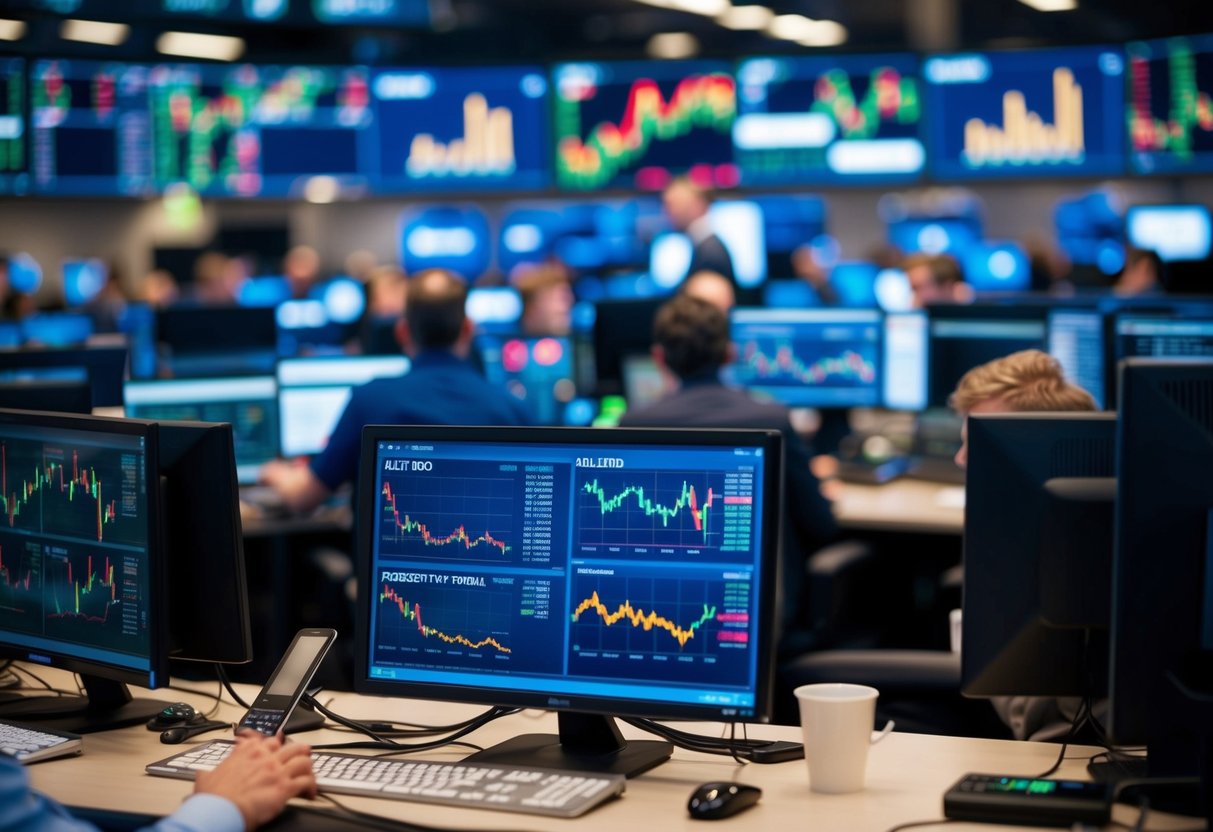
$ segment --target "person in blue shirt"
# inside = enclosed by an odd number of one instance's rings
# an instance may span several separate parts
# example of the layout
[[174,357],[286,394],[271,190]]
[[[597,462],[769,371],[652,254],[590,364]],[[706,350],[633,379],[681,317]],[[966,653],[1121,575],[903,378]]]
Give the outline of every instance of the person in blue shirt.
[[[195,792],[172,814],[150,827],[150,832],[244,832],[260,826],[276,817],[292,797],[315,797],[316,790],[309,747],[298,743],[284,745],[279,737],[267,738],[252,734],[238,736],[234,750],[224,762],[212,771],[199,773],[195,782]],[[26,769],[13,757],[0,752],[0,829],[10,832],[89,832],[96,829],[93,825],[73,818],[63,806],[31,789]]]
[[431,270],[416,275],[409,283],[407,304],[396,334],[413,361],[410,372],[402,378],[375,380],[355,389],[324,450],[305,467],[277,460],[262,468],[260,481],[276,490],[287,507],[298,512],[310,512],[343,484],[356,479],[362,427],[369,424],[408,425],[478,425],[503,426],[532,424],[532,417],[520,400],[485,380],[467,360],[474,334],[474,325],[465,315],[467,292],[464,282],[447,271]]

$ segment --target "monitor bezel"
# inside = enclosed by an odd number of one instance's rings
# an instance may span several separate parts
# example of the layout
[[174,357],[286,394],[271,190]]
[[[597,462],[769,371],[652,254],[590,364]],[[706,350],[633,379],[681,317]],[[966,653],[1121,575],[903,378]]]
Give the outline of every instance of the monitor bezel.
[[713,720],[765,723],[772,719],[777,618],[776,583],[782,551],[783,458],[782,435],[774,430],[616,428],[608,431],[566,427],[532,428],[367,425],[363,429],[357,494],[376,494],[376,455],[379,441],[481,442],[494,445],[554,443],[571,446],[617,446],[746,447],[761,448],[766,459],[762,486],[765,496],[761,517],[754,519],[764,531],[756,607],[763,616],[756,626],[757,665],[755,675],[753,715],[724,714],[724,707],[646,700],[619,700],[570,695],[551,696],[539,691],[512,691],[502,688],[369,679],[370,605],[373,534],[377,500],[358,500],[355,536],[355,573],[360,590],[357,597],[354,688],[358,693],[504,706],[538,708],[565,713],[583,713],[610,716]]
[[6,409],[0,409],[0,431],[11,425],[89,432],[144,438],[144,473],[146,483],[148,527],[147,561],[148,577],[148,596],[145,600],[149,618],[148,669],[144,671],[88,659],[59,650],[36,650],[0,642],[0,655],[16,660],[60,668],[73,672],[153,689],[169,684],[169,663],[167,637],[168,624],[165,600],[167,589],[160,480],[158,425],[154,421]]

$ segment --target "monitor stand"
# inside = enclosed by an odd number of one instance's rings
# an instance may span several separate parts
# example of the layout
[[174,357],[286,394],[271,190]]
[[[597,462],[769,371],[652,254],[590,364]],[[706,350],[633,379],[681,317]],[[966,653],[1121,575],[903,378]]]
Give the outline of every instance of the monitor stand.
[[133,698],[126,684],[81,673],[85,696],[42,696],[24,697],[16,701],[0,703],[0,717],[26,722],[35,722],[46,728],[84,734],[145,723],[170,704],[162,700]]
[[671,757],[673,746],[665,741],[625,740],[611,716],[561,711],[558,716],[559,735],[543,734],[521,735],[472,755],[465,761],[549,768],[598,773],[622,774],[630,778],[647,771]]

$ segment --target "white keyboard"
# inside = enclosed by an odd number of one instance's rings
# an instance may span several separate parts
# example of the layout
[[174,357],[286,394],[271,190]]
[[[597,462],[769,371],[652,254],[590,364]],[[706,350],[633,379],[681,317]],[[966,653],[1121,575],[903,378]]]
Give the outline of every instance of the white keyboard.
[[26,724],[0,720],[0,752],[14,756],[21,762],[26,764],[64,756],[77,755],[82,752],[82,739],[79,735],[47,729],[36,729]]
[[[313,769],[321,792],[347,794],[562,817],[576,817],[625,790],[625,778],[621,775],[563,771],[492,764],[435,762],[407,759],[403,760],[316,751],[312,753]],[[146,766],[148,774],[192,780],[197,772],[212,770],[229,754],[235,743],[216,739]]]

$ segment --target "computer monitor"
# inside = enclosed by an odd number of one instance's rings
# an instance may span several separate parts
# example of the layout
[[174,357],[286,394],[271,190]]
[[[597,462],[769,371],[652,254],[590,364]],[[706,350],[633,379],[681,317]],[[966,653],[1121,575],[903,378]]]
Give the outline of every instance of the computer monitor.
[[597,392],[599,396],[622,393],[622,362],[626,355],[649,355],[653,341],[653,326],[657,311],[666,300],[665,298],[625,299],[602,300],[597,303],[593,329],[593,346]]
[[91,388],[92,402],[94,407],[114,407],[122,404],[122,386],[127,364],[127,347],[122,345],[59,349],[42,348],[0,349],[0,380],[89,381]]
[[0,410],[0,603],[0,653],[9,658],[58,667],[82,674],[86,697],[23,698],[0,705],[0,716],[22,719],[47,718],[76,732],[101,730],[147,720],[166,703],[131,699],[126,683],[152,688],[168,683],[164,593],[166,576],[162,535],[157,432],[154,423],[30,411]]
[[27,409],[64,413],[89,414],[92,410],[91,385],[87,379],[73,380],[32,380],[0,380],[0,408]]
[[[1122,365],[1119,431],[1117,437],[1119,475],[1112,599],[1109,735],[1117,744],[1147,744],[1150,776],[1178,771],[1195,774],[1196,744],[1200,732],[1195,713],[1203,713],[1203,725],[1208,725],[1208,695],[1213,643],[1213,410],[1213,360],[1166,361],[1130,359]],[[1206,697],[1199,707],[1178,691],[1179,684]]]
[[512,337],[484,334],[475,338],[478,356],[486,378],[492,383],[503,386],[525,403],[538,423],[546,425],[563,424],[564,407],[576,397],[572,340],[568,337]]
[[20,324],[23,338],[26,344],[53,347],[70,347],[84,344],[94,332],[94,321],[88,314],[66,313],[38,313],[23,319]]
[[812,309],[806,310],[735,308],[730,315],[731,338],[737,349],[736,361],[725,370],[729,381],[792,406],[809,407],[875,407],[881,401],[880,364],[882,319],[879,310],[841,309]]
[[197,422],[165,422],[157,425],[169,606],[169,657],[196,662],[238,664],[252,661],[252,640],[232,425]]
[[928,321],[925,313],[918,310],[905,312],[888,312],[884,319],[884,360],[883,407],[896,410],[920,411],[927,407],[928,391]]
[[929,329],[929,402],[930,406],[945,407],[960,378],[970,369],[1021,350],[1032,349],[1044,350],[1047,346],[1046,306],[981,304],[977,305],[935,305],[928,307]]
[[192,421],[225,422],[232,424],[235,434],[236,471],[239,481],[244,484],[256,482],[259,469],[266,462],[278,456],[279,442],[277,386],[273,375],[231,378],[128,381],[124,391],[126,416],[161,421]]
[[1106,687],[1115,474],[1115,413],[1050,413],[1046,414],[971,415],[967,421],[968,459],[966,482],[961,687],[965,695],[1102,696]]
[[1115,402],[1118,394],[1117,368],[1122,360],[1130,358],[1213,358],[1213,314],[1193,311],[1199,317],[1190,317],[1183,309],[1157,309],[1125,310],[1109,316],[1111,333],[1108,346],[1109,354],[1106,360],[1106,380],[1109,402]]
[[277,372],[281,454],[286,457],[309,456],[319,453],[327,446],[329,438],[350,399],[353,388],[375,379],[401,377],[410,370],[410,359],[402,354],[391,356],[353,356],[288,359],[279,362]]
[[478,287],[469,289],[465,306],[467,318],[477,325],[481,331],[490,332],[512,331],[516,329],[523,310],[522,298],[518,291],[511,287],[502,286],[498,287]]
[[156,319],[157,337],[173,375],[179,377],[217,375],[255,375],[272,371],[278,354],[278,335],[275,309],[270,307],[240,307],[232,305],[215,306],[182,304],[159,310]]
[[521,736],[478,757],[484,760],[525,758],[532,765],[638,774],[669,757],[668,744],[624,742],[609,715],[763,722],[770,717],[782,447],[775,431],[393,427],[371,426],[363,432],[356,553],[358,598],[355,690],[365,693],[543,708],[559,711],[560,736]]
[[1202,261],[1208,259],[1213,248],[1213,223],[1208,206],[1194,204],[1190,205],[1145,205],[1129,206],[1125,216],[1125,230],[1128,243],[1136,248],[1155,251],[1164,262],[1187,261]]
[[1105,326],[1103,313],[1094,308],[1075,307],[1071,308],[1061,307],[1047,311],[1047,329],[1048,351],[1060,364],[1068,381],[1081,387],[1091,394],[1098,406],[1104,407],[1107,400]]
[[638,410],[655,403],[673,389],[673,381],[669,374],[663,371],[651,355],[629,355],[624,358],[623,369],[623,378],[625,397],[628,409]]

